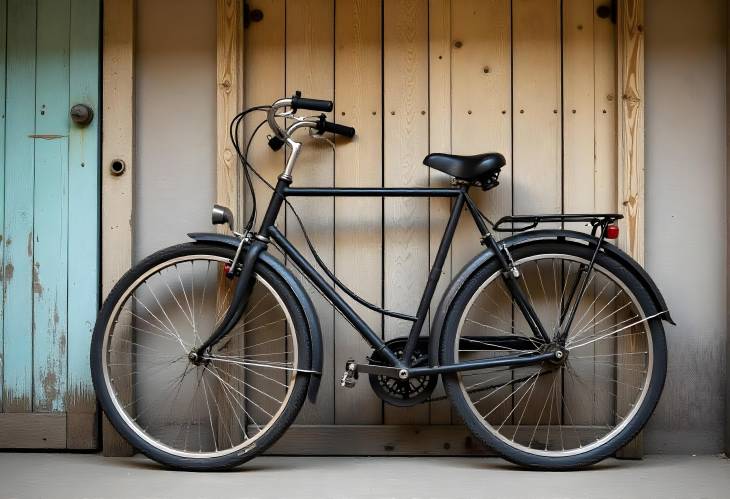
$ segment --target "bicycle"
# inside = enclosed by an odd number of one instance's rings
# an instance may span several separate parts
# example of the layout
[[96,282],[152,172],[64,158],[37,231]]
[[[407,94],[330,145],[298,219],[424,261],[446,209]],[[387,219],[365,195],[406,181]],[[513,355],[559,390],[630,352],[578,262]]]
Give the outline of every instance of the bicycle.
[[[475,437],[510,461],[531,468],[551,470],[583,468],[613,454],[632,439],[648,420],[661,394],[666,373],[667,353],[662,320],[673,323],[663,297],[650,277],[631,257],[607,241],[617,237],[620,214],[591,214],[507,216],[492,224],[468,194],[476,186],[486,191],[496,187],[505,158],[496,152],[467,157],[432,153],[423,164],[452,176],[451,187],[389,188],[292,187],[293,172],[302,143],[293,136],[302,128],[315,137],[330,133],[352,138],[355,129],[327,121],[325,116],[298,116],[299,110],[332,111],[333,102],[304,98],[299,94],[242,112],[231,125],[231,138],[245,168],[247,183],[253,194],[250,171],[256,173],[237,141],[240,123],[249,111],[266,111],[272,150],[287,147],[291,152],[257,231],[253,231],[255,208],[243,232],[237,234],[230,209],[214,206],[212,224],[227,224],[233,234],[191,233],[191,242],[163,249],[136,264],[117,283],[101,308],[92,338],[91,362],[94,385],[102,407],[116,430],[138,450],[164,465],[186,470],[208,470],[234,467],[262,453],[278,439],[293,422],[307,396],[315,402],[323,363],[321,332],[315,309],[301,282],[269,249],[274,247],[343,315],[373,350],[368,358],[346,362],[340,385],[351,388],[360,375],[367,375],[373,391],[388,404],[408,406],[429,401],[440,376],[454,408]],[[450,197],[451,212],[415,316],[388,310],[365,301],[343,283],[324,265],[304,232],[321,274],[274,224],[283,205],[292,196]],[[436,310],[428,337],[421,334],[461,212],[470,213],[485,248],[451,281]],[[336,288],[366,308],[412,324],[408,336],[385,341],[374,332]],[[548,223],[586,223],[591,233],[563,229],[527,230]],[[515,233],[499,241],[492,232]]]

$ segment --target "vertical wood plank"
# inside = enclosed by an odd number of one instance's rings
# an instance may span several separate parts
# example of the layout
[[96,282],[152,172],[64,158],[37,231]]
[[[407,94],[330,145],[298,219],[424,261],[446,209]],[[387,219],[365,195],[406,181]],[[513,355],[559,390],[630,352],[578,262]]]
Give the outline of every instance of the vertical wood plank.
[[[264,14],[263,19],[250,25],[244,32],[244,59],[250,70],[244,72],[245,85],[244,89],[245,107],[270,104],[284,96],[286,91],[285,71],[286,57],[285,51],[286,47],[285,29],[286,25],[286,0],[260,0],[249,4],[251,9],[260,9]],[[284,151],[274,152],[269,148],[265,139],[268,128],[265,124],[262,132],[252,144],[249,154],[249,160],[263,177],[273,185],[284,168]],[[260,181],[254,179],[254,188],[258,206],[257,223],[260,223],[273,192]],[[265,116],[260,112],[255,117],[251,117],[246,124],[245,130],[246,142],[257,125]],[[257,349],[257,354],[282,352],[282,346],[271,343]],[[257,334],[271,337],[281,333],[276,330],[277,326],[272,324],[271,328],[265,328]],[[281,210],[276,224],[280,227],[285,227],[285,210]],[[266,401],[256,401],[257,397],[256,393],[251,392],[247,396],[254,402],[263,405]],[[286,373],[281,371],[279,381],[285,382]],[[266,357],[274,361],[284,361],[284,358]],[[255,324],[250,324],[254,330]]]
[[[337,121],[355,127],[358,134],[352,141],[337,140],[335,159],[335,186],[382,186],[382,130],[381,15],[381,2],[370,0],[337,0],[335,10],[335,95]],[[381,242],[382,238],[382,203],[381,199],[351,198],[336,198],[335,203],[335,259],[337,276],[365,299],[376,304],[381,304],[382,266]],[[354,389],[335,391],[335,420],[337,424],[378,424],[382,422],[382,405],[363,379]],[[338,373],[344,370],[345,362],[352,357],[361,361],[371,351],[345,319],[338,315],[336,319],[335,369]],[[358,307],[359,311],[377,334],[381,331],[381,316]]]
[[[513,173],[513,206],[515,214],[546,213],[558,213],[562,212],[561,101],[561,0],[514,0],[513,5],[513,121],[514,168]],[[549,374],[536,383],[535,393],[548,393],[555,380]],[[536,297],[534,306],[538,314],[549,317],[552,310],[546,307],[545,301]],[[528,329],[522,313],[514,311],[516,329],[524,331]],[[536,406],[526,411],[525,420],[535,422],[539,417],[539,410]],[[532,281],[533,290],[537,289],[535,275],[523,277],[523,284]],[[562,390],[558,377],[556,390]]]
[[[244,72],[244,94],[245,108],[272,103],[285,95],[285,0],[258,0],[250,3],[250,9],[260,9],[265,14],[262,20],[251,24],[244,32],[244,59],[249,70]],[[276,182],[276,178],[283,170],[283,156],[270,150],[264,138],[266,134],[266,124],[264,129],[252,144],[248,159],[262,175],[272,184]],[[271,190],[259,181],[253,180],[258,208],[258,223],[271,196]],[[259,120],[263,120],[265,116],[260,113],[248,119],[245,131],[246,142],[257,125]],[[281,227],[284,217],[282,209],[278,222]]]
[[[134,66],[133,62],[134,48],[134,0],[105,0],[104,5],[103,36],[103,136],[101,173],[102,191],[101,228],[102,250],[102,293],[105,297],[119,278],[131,266],[133,169],[133,140]],[[113,429],[108,421],[104,418],[103,429],[103,453],[108,456],[132,455],[133,449]],[[127,169],[121,176],[115,176],[110,173],[110,165],[117,160],[123,161]]]
[[[291,95],[299,89],[305,97],[334,100],[334,0],[287,0],[286,15],[286,95]],[[334,308],[305,279],[301,279],[315,305],[322,332],[324,346],[323,353],[325,362],[316,403],[306,402],[297,420],[297,424],[334,424],[334,395],[337,373],[334,365]],[[322,259],[330,269],[334,269],[334,198],[290,198],[291,202],[304,222],[310,238]],[[298,160],[294,177],[296,186],[334,186],[334,151],[327,142],[306,139]],[[293,214],[287,213],[286,236],[293,244],[304,251],[307,246],[300,228]]]
[[[451,0],[429,0],[429,153],[451,153]],[[434,198],[429,200],[429,225],[430,229],[429,244],[429,264],[432,265],[450,213],[450,200]],[[430,423],[435,424],[447,424],[451,422],[451,406],[449,400],[445,399],[440,401],[430,403]],[[450,251],[441,273],[441,277],[432,301],[431,315],[433,314],[452,276],[452,252]],[[435,187],[448,186],[449,176],[433,169],[428,169],[429,185]],[[440,382],[433,395],[433,399],[444,396],[445,392]],[[438,352],[431,352],[433,356]]]
[[[595,102],[594,106],[595,140],[595,207],[598,212],[612,212],[616,210],[617,202],[617,103],[616,95],[617,71],[616,26],[608,19],[602,19],[595,17],[594,22],[594,44],[595,90],[594,94]],[[602,4],[602,0],[594,0],[594,9]]]
[[[597,213],[612,212],[616,210],[617,178],[616,160],[617,156],[616,119],[616,26],[608,19],[601,19],[594,15],[594,125],[595,145],[594,149],[595,209]],[[599,390],[603,390],[603,394],[597,394],[597,404],[604,411],[606,418],[612,417],[615,406],[612,383],[604,378],[594,380]],[[615,344],[611,342],[599,342],[596,346],[596,353],[600,355],[615,355]],[[601,4],[601,0],[594,0],[594,11]],[[597,307],[603,307],[606,303],[597,304]],[[596,416],[595,421],[602,419]]]
[[66,385],[67,305],[68,174],[69,46],[70,0],[39,0],[37,4],[36,129],[35,151],[33,249],[33,324],[34,412],[63,411]]
[[[474,188],[470,193],[486,216],[496,218],[512,212],[512,129],[511,100],[512,62],[511,39],[512,33],[510,0],[462,0],[452,2],[451,23],[452,34],[451,47],[451,64],[452,150],[453,154],[468,155],[494,151],[504,154],[508,164],[501,170],[499,187],[486,193]],[[483,249],[479,243],[480,235],[465,208],[452,245],[452,262],[454,275],[470,260]],[[493,415],[497,417],[510,412],[509,404],[504,404]],[[456,423],[458,416],[452,414],[452,420]],[[485,22],[488,18],[488,26],[485,30]]]
[[[242,101],[243,80],[242,75],[242,39],[243,35],[242,26],[243,11],[241,0],[217,0],[217,111],[216,115],[217,135],[216,203],[229,207],[233,212],[235,219],[240,225],[238,191],[239,161],[229,137],[229,126],[234,116],[239,112]],[[220,230],[227,230],[225,226],[218,226]]]
[[[464,155],[492,152],[499,152],[505,156],[508,165],[501,170],[499,187],[486,193],[474,189],[470,192],[484,213],[491,217],[498,217],[512,213],[512,134],[511,91],[512,69],[510,0],[465,0],[452,3],[452,50],[451,59],[452,137],[453,153]],[[463,218],[455,237],[453,247],[453,264],[455,273],[481,249],[478,232],[467,214]],[[488,19],[488,30],[484,25]]]
[[[564,105],[563,122],[563,200],[565,213],[590,213],[595,211],[595,206],[594,125],[594,38],[593,19],[595,14],[592,0],[563,0],[563,101]],[[592,365],[585,362],[573,365],[574,372],[579,381],[572,376],[564,376],[564,408],[575,424],[592,424],[595,412],[604,408],[595,407],[596,400],[586,398],[586,387],[593,388],[596,381]],[[577,317],[593,317],[598,310],[588,311],[587,306],[594,301],[595,285],[589,286],[577,312]],[[570,230],[590,231],[590,226],[571,225]]]
[[[231,208],[236,223],[240,226],[241,222],[240,210],[243,204],[242,196],[239,196],[239,170],[240,162],[231,142],[229,132],[230,123],[239,111],[242,102],[243,80],[243,12],[241,0],[216,0],[216,65],[217,69],[216,92],[216,136],[217,140],[216,161],[216,203]],[[224,404],[217,415],[218,437],[235,434],[238,423],[233,406]],[[223,365],[220,373],[230,385],[243,392],[245,373],[238,372],[238,378],[231,372],[237,370],[235,365]],[[230,282],[222,273],[218,275],[217,292],[217,310],[227,305],[225,297],[230,296]],[[232,353],[243,347],[244,334],[228,342]],[[213,390],[219,390],[221,398],[227,398],[226,387],[218,382]],[[226,225],[218,225],[217,230],[224,233],[230,231]]]
[[562,208],[561,141],[561,69],[560,0],[515,0],[513,4],[514,98],[514,171],[513,176],[514,208],[515,214],[544,213],[560,213]]
[[[644,38],[643,34],[644,16],[644,0],[619,0],[618,5],[618,87],[621,97],[618,106],[618,209],[625,217],[621,222],[619,246],[642,265],[644,260]],[[643,454],[643,439],[641,433],[621,450],[616,456],[624,458],[640,458]],[[617,352],[630,351],[637,351],[628,338],[617,341]],[[621,397],[617,398],[618,412],[627,410],[620,407],[623,402]],[[619,379],[627,380],[631,373],[619,373]]]
[[[4,201],[5,195],[5,166],[6,162],[5,149],[6,119],[5,121],[6,109],[6,67],[7,62],[6,51],[7,19],[7,0],[0,0],[0,59],[2,63],[0,70],[0,102],[2,102],[2,113],[0,113],[0,194]],[[5,236],[5,207],[3,201],[0,205],[0,227],[2,227],[2,234],[0,234],[0,266],[0,275],[3,275],[5,244],[4,240]],[[0,288],[0,348],[2,348],[4,341],[4,336],[3,325],[4,321],[5,285],[3,284]],[[3,406],[4,382],[4,358],[0,355],[0,412]]]
[[[391,1],[384,3],[383,24],[384,54],[383,70],[384,134],[384,186],[389,187],[427,187],[429,182],[428,168],[421,163],[428,152],[428,0],[403,0],[395,2]],[[389,198],[384,200],[384,303],[386,309],[415,314],[427,280],[429,264],[429,224],[428,200],[416,198]],[[429,422],[428,405],[423,404],[410,408],[400,408],[385,405],[385,424],[416,424]],[[411,326],[410,322],[385,317],[385,339],[407,336]],[[428,326],[423,331],[428,334]]]
[[98,307],[99,265],[99,144],[100,118],[99,113],[100,43],[98,26],[100,11],[100,0],[71,0],[70,68],[70,104],[86,104],[96,112],[95,119],[85,128],[71,123],[69,134],[69,194],[68,281],[68,376],[66,392],[67,428],[67,449],[91,449],[97,446],[96,413],[96,401],[93,389],[89,364],[89,346]]
[[36,1],[10,0],[8,4],[6,105],[6,120],[14,125],[6,130],[5,211],[3,282],[5,296],[4,309],[4,381],[3,412],[30,412],[32,408],[33,381],[32,318],[33,195],[34,139],[30,136],[35,134],[35,97]]
[[644,0],[620,0],[618,16],[618,83],[621,94],[618,112],[619,164],[618,187],[619,212],[624,214],[619,245],[642,265],[644,257],[644,43],[643,28]]

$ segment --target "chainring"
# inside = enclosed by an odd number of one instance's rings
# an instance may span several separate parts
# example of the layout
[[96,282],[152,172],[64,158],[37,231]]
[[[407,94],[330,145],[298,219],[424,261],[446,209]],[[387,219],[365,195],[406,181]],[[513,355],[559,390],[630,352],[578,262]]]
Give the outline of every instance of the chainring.
[[[369,374],[368,376],[371,387],[378,397],[385,402],[391,405],[402,407],[414,406],[427,400],[437,385],[438,375],[431,375],[412,377],[407,380],[402,380],[392,377],[374,374]],[[411,357],[411,366],[416,367],[428,364],[427,345],[419,341]],[[406,337],[391,339],[386,344],[395,354],[399,359],[403,358],[407,341]],[[385,361],[377,351],[369,359],[369,364],[380,365],[386,365]]]

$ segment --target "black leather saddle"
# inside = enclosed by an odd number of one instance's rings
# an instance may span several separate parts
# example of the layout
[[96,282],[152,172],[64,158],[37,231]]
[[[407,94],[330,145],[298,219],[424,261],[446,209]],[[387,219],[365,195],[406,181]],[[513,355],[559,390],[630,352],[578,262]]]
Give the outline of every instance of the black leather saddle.
[[504,156],[499,153],[488,153],[470,156],[462,156],[438,153],[427,155],[423,162],[426,166],[430,167],[454,177],[459,180],[470,182],[478,181],[484,187],[493,187],[496,183],[497,177],[501,169],[506,163]]

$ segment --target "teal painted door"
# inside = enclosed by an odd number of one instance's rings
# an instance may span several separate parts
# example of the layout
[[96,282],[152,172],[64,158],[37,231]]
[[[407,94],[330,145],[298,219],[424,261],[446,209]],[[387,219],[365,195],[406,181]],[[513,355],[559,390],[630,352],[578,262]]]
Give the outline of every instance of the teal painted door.
[[[96,405],[89,372],[89,344],[98,304],[99,286],[99,121],[98,117],[100,0],[0,0],[0,56],[2,60],[0,102],[4,103],[1,126],[0,155],[2,161],[0,219],[2,226],[2,313],[0,320],[2,411],[0,415],[0,447],[92,448],[96,446]],[[74,104],[85,104],[97,114],[89,125],[75,124],[68,113]],[[32,430],[33,439],[17,429]]]

